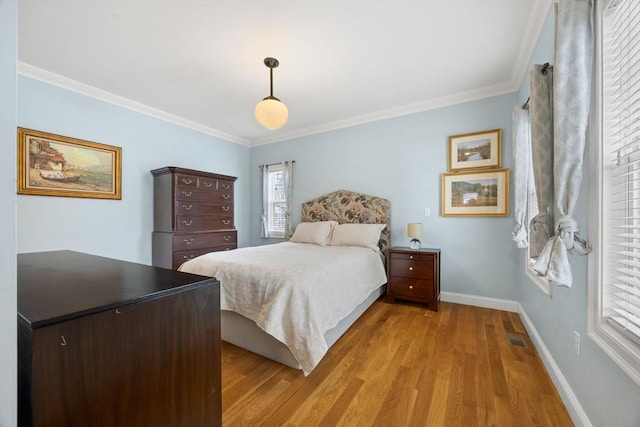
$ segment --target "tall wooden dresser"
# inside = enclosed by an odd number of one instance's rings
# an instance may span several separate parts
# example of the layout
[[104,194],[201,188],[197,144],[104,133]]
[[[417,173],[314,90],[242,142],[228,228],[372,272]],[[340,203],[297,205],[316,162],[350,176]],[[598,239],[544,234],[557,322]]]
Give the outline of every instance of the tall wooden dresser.
[[220,295],[219,282],[212,278],[70,251],[18,254],[18,409],[20,426],[95,426],[221,426],[221,388]]
[[234,222],[234,187],[235,177],[176,167],[165,167],[151,171],[154,177],[154,227],[152,249],[152,259],[153,265],[166,268],[176,269],[184,262],[195,257],[209,252],[233,249],[237,248],[237,233]]

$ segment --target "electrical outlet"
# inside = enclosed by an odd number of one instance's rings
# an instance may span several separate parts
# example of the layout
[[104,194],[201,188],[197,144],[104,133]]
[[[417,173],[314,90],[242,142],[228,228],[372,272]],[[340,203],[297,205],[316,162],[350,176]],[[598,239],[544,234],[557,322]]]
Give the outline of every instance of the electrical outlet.
[[576,331],[574,331],[573,342],[574,348],[574,352],[577,357],[581,357],[581,351],[580,334]]
[[429,217],[431,215],[430,208],[425,208],[424,215],[425,217]]

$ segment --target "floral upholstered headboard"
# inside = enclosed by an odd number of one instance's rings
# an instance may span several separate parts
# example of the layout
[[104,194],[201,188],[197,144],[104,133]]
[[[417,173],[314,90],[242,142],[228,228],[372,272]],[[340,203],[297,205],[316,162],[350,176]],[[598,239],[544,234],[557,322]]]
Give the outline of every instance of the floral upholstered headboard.
[[386,259],[391,242],[390,235],[390,205],[389,200],[375,196],[344,190],[339,190],[302,203],[302,222],[328,221],[333,220],[341,223],[387,224],[381,234],[379,246]]

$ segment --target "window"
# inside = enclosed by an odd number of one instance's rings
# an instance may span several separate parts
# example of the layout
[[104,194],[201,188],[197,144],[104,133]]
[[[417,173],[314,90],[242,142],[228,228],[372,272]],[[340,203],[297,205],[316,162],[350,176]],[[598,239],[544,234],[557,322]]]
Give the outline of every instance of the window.
[[268,197],[267,224],[268,233],[270,237],[283,238],[285,231],[285,223],[287,207],[284,188],[284,169],[282,164],[267,166]]
[[294,161],[285,161],[279,164],[265,165],[261,165],[263,194],[262,201],[263,208],[261,237],[266,238],[289,238],[292,234],[289,209],[291,197],[292,183],[292,174]]
[[597,65],[596,70],[597,84],[595,108],[596,125],[592,133],[592,231],[595,252],[590,262],[589,335],[627,373],[640,385],[640,2],[629,0],[614,0],[607,2],[599,2],[597,12]]

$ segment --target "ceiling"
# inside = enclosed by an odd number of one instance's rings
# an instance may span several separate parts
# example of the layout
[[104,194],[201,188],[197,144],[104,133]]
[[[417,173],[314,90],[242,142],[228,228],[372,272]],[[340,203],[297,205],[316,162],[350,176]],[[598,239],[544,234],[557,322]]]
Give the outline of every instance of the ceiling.
[[[552,0],[379,0],[215,1],[163,0],[21,0],[19,4],[19,74],[39,79],[248,146],[252,146],[431,109],[517,90],[549,9]],[[270,132],[259,125],[252,114],[256,103],[269,94],[269,70],[262,61],[268,56],[276,57],[281,63],[274,71],[274,94],[289,107],[289,121],[283,128]]]

